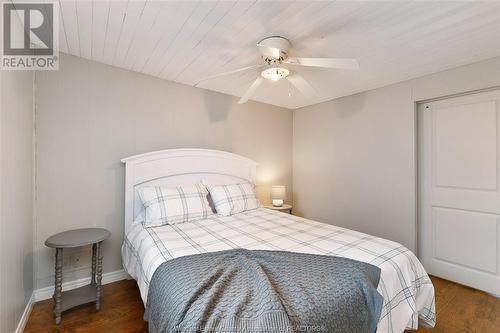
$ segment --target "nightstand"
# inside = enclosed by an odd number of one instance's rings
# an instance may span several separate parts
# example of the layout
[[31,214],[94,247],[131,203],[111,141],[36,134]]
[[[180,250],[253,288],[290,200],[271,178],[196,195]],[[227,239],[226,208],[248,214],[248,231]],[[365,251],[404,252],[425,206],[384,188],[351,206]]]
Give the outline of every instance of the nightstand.
[[[105,229],[99,228],[86,228],[82,229],[71,230],[56,234],[48,238],[45,243],[46,246],[56,249],[55,272],[54,307],[55,323],[59,324],[61,320],[61,313],[64,311],[79,305],[91,302],[96,302],[96,310],[100,310],[102,270],[102,242],[111,236],[110,232]],[[92,245],[92,275],[90,284],[79,288],[62,292],[63,249],[67,248],[82,247],[80,246]]]
[[284,204],[281,206],[274,206],[271,204],[267,205],[264,205],[264,207],[269,209],[276,210],[282,212],[287,212],[290,214],[292,214],[292,205]]

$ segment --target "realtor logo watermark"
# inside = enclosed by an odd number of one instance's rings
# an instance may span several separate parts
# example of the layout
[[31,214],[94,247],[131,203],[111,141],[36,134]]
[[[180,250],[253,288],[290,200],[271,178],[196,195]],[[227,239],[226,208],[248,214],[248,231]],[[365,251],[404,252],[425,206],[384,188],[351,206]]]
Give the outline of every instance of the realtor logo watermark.
[[2,21],[2,48],[0,69],[4,70],[57,70],[59,57],[58,52],[58,33],[59,7],[57,2],[32,2],[2,2],[2,11],[1,15]]

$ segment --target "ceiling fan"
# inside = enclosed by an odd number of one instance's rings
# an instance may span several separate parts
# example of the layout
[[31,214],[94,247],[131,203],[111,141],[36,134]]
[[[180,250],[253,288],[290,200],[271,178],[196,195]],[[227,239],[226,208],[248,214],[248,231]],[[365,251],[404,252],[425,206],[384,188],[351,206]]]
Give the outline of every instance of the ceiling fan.
[[289,40],[280,36],[272,36],[263,39],[257,43],[257,47],[261,54],[264,63],[245,67],[207,77],[197,82],[195,86],[204,81],[228,75],[253,69],[264,68],[260,74],[253,82],[245,93],[237,103],[242,104],[248,101],[248,100],[262,83],[264,78],[271,81],[277,81],[285,79],[302,93],[305,97],[310,98],[315,96],[316,92],[312,86],[301,76],[296,72],[294,72],[287,67],[300,66],[316,67],[334,69],[359,69],[359,62],[355,59],[333,58],[312,58],[290,57],[288,51],[292,46]]

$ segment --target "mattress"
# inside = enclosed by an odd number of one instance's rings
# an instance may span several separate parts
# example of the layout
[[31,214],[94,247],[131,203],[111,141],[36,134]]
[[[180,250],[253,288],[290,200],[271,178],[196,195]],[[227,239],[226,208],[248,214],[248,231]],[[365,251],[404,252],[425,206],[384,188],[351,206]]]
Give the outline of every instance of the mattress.
[[163,262],[182,256],[240,248],[255,250],[276,250],[345,257],[378,266],[381,270],[381,276],[377,291],[385,298],[377,332],[402,332],[406,329],[416,329],[420,323],[430,327],[435,325],[435,316],[434,288],[425,270],[413,253],[399,243],[354,231],[263,208],[260,208],[225,217],[216,215],[208,219],[185,223],[151,228],[145,228],[140,224],[135,225],[125,237],[122,252],[124,268],[138,283],[142,300],[146,305],[149,284],[154,272]]

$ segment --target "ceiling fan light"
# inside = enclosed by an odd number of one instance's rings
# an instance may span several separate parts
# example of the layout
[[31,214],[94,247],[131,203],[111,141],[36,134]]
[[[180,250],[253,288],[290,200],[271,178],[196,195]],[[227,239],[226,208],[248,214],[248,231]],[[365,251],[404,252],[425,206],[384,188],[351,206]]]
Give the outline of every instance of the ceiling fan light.
[[268,68],[264,70],[261,72],[261,76],[266,79],[273,81],[277,81],[288,76],[290,74],[289,70],[283,67],[271,67],[273,68]]

